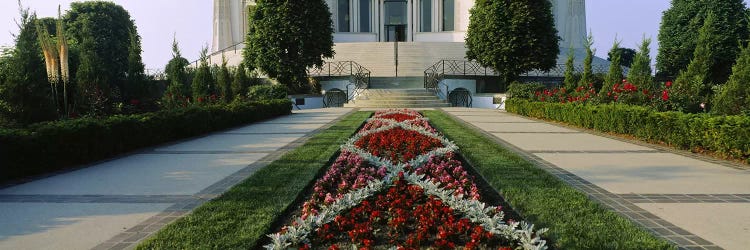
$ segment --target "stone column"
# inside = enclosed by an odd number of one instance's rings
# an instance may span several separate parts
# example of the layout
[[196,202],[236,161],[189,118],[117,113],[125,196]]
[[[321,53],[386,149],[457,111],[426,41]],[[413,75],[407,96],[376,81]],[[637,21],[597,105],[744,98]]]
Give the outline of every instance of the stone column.
[[585,0],[556,0],[551,3],[553,3],[553,12],[556,22],[556,27],[561,38],[560,45],[561,51],[566,51],[571,46],[575,49],[583,49],[587,34],[586,25],[586,17]]

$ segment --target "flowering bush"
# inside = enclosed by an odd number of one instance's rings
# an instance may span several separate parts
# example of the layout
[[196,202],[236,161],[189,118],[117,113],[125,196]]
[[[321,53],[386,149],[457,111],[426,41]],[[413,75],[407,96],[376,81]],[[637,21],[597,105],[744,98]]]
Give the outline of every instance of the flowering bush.
[[342,146],[342,154],[321,179],[315,183],[311,199],[303,204],[302,215],[292,225],[284,227],[280,233],[270,235],[273,244],[266,245],[267,249],[282,249],[293,247],[303,249],[378,248],[389,246],[407,249],[430,247],[440,249],[466,248],[533,249],[545,249],[545,241],[539,238],[547,229],[535,231],[532,226],[524,222],[505,221],[501,208],[489,206],[479,201],[481,197],[473,179],[453,156],[457,148],[454,144],[438,134],[420,114],[411,110],[388,110],[376,113],[375,118],[369,120],[362,130]]

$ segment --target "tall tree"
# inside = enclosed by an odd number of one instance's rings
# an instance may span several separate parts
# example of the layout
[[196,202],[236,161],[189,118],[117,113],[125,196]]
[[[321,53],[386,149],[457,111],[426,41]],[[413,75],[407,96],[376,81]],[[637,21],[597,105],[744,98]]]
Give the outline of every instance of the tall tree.
[[727,83],[722,86],[720,90],[715,96],[712,102],[712,112],[723,115],[733,115],[746,114],[750,115],[750,45],[743,47],[737,62],[733,67],[733,72]]
[[708,93],[712,84],[711,79],[711,66],[715,55],[714,45],[718,42],[715,38],[717,25],[715,25],[716,16],[711,12],[709,12],[702,27],[701,27],[696,47],[691,61],[686,70],[682,71],[674,82],[673,89],[673,98],[671,98],[675,104],[675,108],[682,111],[691,112],[695,112],[699,111],[699,104],[706,101]]
[[[99,90],[84,90],[97,92],[102,91],[105,98],[111,98],[109,89],[123,89],[123,85],[126,81],[126,76],[128,72],[129,56],[131,41],[131,31],[135,32],[137,30],[134,23],[129,14],[124,8],[112,2],[104,1],[88,1],[84,2],[73,2],[70,9],[65,16],[68,33],[81,52],[81,66],[77,75],[79,81],[85,82],[89,86],[99,86]],[[120,101],[118,96],[114,96],[112,101]]]
[[471,10],[470,21],[466,41],[468,59],[475,60],[485,67],[489,67],[498,72],[506,83],[515,79],[521,74],[533,70],[539,70],[546,71],[556,66],[559,49],[559,39],[551,10],[551,3],[547,0],[508,0],[504,1],[478,0]]
[[17,23],[20,32],[15,36],[15,46],[9,50],[5,56],[0,57],[0,115],[7,119],[24,124],[56,119],[55,107],[51,98],[51,90],[48,84],[45,64],[36,30],[36,14],[21,6],[19,1],[20,18]]
[[[620,47],[622,48],[618,48],[621,59],[620,65],[624,67],[631,67],[634,61],[635,57],[637,53],[635,49]],[[611,61],[613,54],[610,52],[607,59],[609,61]]]
[[240,64],[234,71],[234,75],[231,86],[232,94],[234,94],[235,99],[242,99],[242,96],[246,94],[248,90],[249,80],[244,65]]
[[307,77],[307,68],[315,66],[322,66],[324,57],[333,57],[333,28],[331,14],[324,0],[308,0],[302,1],[280,0],[258,0],[256,8],[250,16],[250,31],[247,38],[247,45],[244,52],[244,63],[250,67],[257,68],[264,72],[270,77],[277,79],[294,93],[302,93],[310,91]]
[[179,48],[179,43],[174,36],[172,44],[172,59],[168,63],[165,68],[165,72],[167,79],[169,83],[169,89],[172,90],[167,92],[178,96],[186,95],[190,92],[188,85],[188,78],[186,68],[190,63],[186,58],[182,57],[181,52]]
[[642,41],[636,54],[628,74],[627,78],[629,82],[635,85],[640,89],[651,89],[653,80],[652,75],[652,69],[650,65],[651,61],[650,53],[650,49],[651,39],[644,36]]
[[192,89],[192,96],[196,101],[201,102],[201,100],[205,101],[208,97],[214,93],[214,85],[210,67],[208,61],[208,50],[207,46],[204,46],[201,51],[200,60],[200,64],[196,70],[195,76],[191,85]]
[[611,56],[611,62],[609,66],[609,70],[602,88],[600,91],[600,95],[609,97],[609,94],[612,90],[615,84],[621,84],[623,71],[620,63],[621,59],[619,47],[621,42],[616,39],[609,53],[613,56]]
[[592,64],[595,51],[593,50],[594,41],[592,33],[589,33],[586,40],[584,45],[586,54],[583,64],[583,72],[581,78],[579,82],[579,86],[586,86],[593,82],[593,75]]
[[217,91],[222,98],[223,101],[227,102],[231,102],[233,98],[232,90],[231,86],[232,80],[227,66],[227,62],[225,57],[222,53],[222,63],[217,73],[216,79],[216,83]]
[[685,70],[690,62],[696,47],[699,31],[705,21],[708,11],[714,12],[717,17],[717,27],[715,36],[716,42],[713,48],[713,58],[710,64],[710,81],[719,84],[724,83],[731,72],[731,68],[740,50],[739,41],[746,41],[749,37],[747,14],[747,9],[743,0],[704,0],[700,1],[690,0],[672,0],[670,9],[664,12],[658,36],[659,48],[657,59],[657,69],[660,75],[671,77],[676,77],[681,70]]
[[575,67],[574,63],[575,59],[575,52],[573,48],[571,47],[568,52],[567,58],[565,66],[565,71],[563,84],[566,89],[571,90],[577,87],[577,82],[575,78]]
[[145,66],[142,60],[141,54],[142,50],[141,48],[140,37],[136,30],[131,30],[129,33],[130,46],[128,48],[128,68],[126,77],[127,81],[124,87],[125,97],[132,99],[140,99],[146,97],[147,93],[145,70]]

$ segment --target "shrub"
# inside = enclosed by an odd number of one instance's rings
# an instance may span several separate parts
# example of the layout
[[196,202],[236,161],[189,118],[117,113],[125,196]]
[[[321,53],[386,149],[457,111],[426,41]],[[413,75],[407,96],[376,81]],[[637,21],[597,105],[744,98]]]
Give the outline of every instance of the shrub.
[[288,96],[286,87],[282,85],[274,84],[276,85],[258,85],[250,87],[247,95],[248,99],[252,101],[256,101],[276,99],[286,99]]
[[0,129],[0,181],[54,171],[76,165],[99,160],[144,147],[214,131],[290,113],[292,104],[285,99],[243,103],[238,102],[227,105],[194,106],[189,108],[168,110],[136,115],[115,115],[105,119],[89,118],[34,124],[25,129]]
[[534,93],[541,91],[545,89],[545,85],[541,83],[526,83],[514,82],[509,86],[507,95],[510,98],[531,99],[534,98]]
[[692,114],[677,112],[659,112],[647,107],[618,104],[591,105],[533,102],[511,98],[506,104],[506,108],[510,112],[532,117],[563,122],[577,126],[600,131],[631,135],[649,141],[666,143],[681,149],[688,149],[700,151],[706,150],[711,151],[723,156],[747,160],[750,155],[750,116],[714,116],[706,114]]
[[713,105],[712,112],[719,114],[732,115],[742,114],[743,112],[746,114],[750,114],[750,89],[748,85],[750,82],[750,47],[744,46],[737,61],[732,70],[732,74],[730,77],[728,82],[722,86],[714,97],[712,104]]

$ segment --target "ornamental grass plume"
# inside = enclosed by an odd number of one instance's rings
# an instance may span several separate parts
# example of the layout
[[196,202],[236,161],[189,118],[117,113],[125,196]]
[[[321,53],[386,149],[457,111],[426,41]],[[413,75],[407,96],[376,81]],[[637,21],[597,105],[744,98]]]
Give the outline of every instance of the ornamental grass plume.
[[37,21],[36,24],[37,33],[40,45],[42,49],[45,59],[45,63],[48,79],[51,84],[56,84],[59,76],[58,71],[58,55],[58,51],[55,45],[55,42],[50,38],[50,34],[40,21]]

